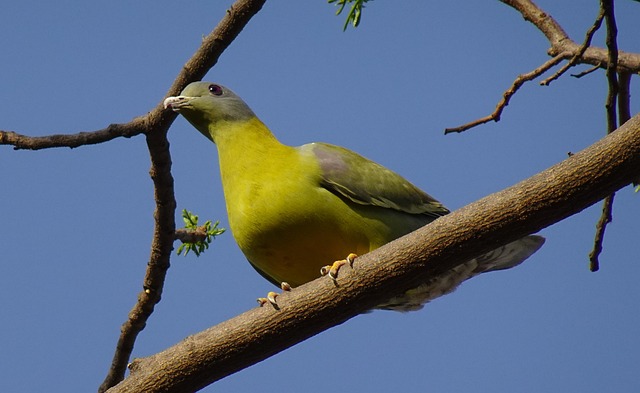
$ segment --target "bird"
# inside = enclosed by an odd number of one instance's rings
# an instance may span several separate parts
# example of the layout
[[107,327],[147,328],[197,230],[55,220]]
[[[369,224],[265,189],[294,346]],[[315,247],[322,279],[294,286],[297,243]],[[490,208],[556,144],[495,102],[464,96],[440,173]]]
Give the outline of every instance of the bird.
[[[164,99],[164,107],[180,114],[203,135],[217,146],[220,171],[230,230],[239,247],[253,268],[266,279],[285,290],[311,281],[328,272],[334,280],[342,265],[353,263],[353,259],[417,229],[448,213],[448,209],[433,197],[420,189],[395,172],[346,148],[326,143],[314,142],[295,147],[282,144],[245,102],[230,89],[218,83],[201,81],[188,84],[178,96],[172,96]],[[429,300],[452,291],[463,281],[483,272],[507,269],[518,265],[538,250],[545,241],[541,236],[529,235],[457,266],[452,270],[402,294],[394,294],[375,308],[399,311],[419,311]],[[275,306],[277,293],[270,291],[268,299]],[[266,300],[260,297],[259,303],[264,304]]]

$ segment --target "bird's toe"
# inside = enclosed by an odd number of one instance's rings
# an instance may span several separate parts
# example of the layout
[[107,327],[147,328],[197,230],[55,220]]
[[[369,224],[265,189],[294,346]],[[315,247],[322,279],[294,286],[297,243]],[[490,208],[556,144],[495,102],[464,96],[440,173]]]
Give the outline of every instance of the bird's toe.
[[328,275],[331,279],[335,281],[337,279],[339,270],[348,263],[350,267],[353,267],[353,262],[357,256],[356,254],[350,253],[345,259],[336,261],[331,265],[329,265],[322,267],[320,272],[322,276]]

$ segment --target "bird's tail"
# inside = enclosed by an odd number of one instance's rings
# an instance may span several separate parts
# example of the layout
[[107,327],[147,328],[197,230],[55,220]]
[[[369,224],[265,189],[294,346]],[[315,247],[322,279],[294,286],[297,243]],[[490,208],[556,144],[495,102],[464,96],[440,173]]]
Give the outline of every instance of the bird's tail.
[[429,301],[452,292],[464,281],[477,275],[485,272],[508,269],[517,266],[537,251],[544,243],[545,239],[541,236],[531,235],[512,242],[459,265],[443,274],[419,286],[391,299],[387,302],[376,307],[378,309],[384,309],[405,312],[419,310]]
[[541,248],[545,241],[544,237],[534,235],[530,235],[502,246],[479,257],[475,258],[477,265],[476,269],[474,270],[477,274],[485,272],[508,269],[517,266]]

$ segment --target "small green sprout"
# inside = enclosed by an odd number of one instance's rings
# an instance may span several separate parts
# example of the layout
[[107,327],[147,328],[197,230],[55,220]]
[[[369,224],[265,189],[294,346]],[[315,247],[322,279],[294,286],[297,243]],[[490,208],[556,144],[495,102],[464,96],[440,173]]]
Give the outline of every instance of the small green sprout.
[[209,248],[209,244],[215,239],[215,237],[225,232],[225,228],[218,228],[219,220],[212,224],[212,221],[207,221],[201,226],[198,225],[198,216],[183,208],[182,213],[182,217],[185,224],[184,229],[180,229],[176,231],[176,239],[182,240],[182,244],[178,247],[177,254],[181,255],[183,249],[185,257],[191,250],[198,256]]
[[343,31],[345,31],[350,23],[352,24],[354,28],[358,27],[361,20],[361,16],[362,10],[367,2],[373,0],[328,0],[329,4],[335,3],[339,8],[336,13],[336,15],[341,14],[345,7],[349,3],[353,3],[348,13],[347,18],[343,27]]

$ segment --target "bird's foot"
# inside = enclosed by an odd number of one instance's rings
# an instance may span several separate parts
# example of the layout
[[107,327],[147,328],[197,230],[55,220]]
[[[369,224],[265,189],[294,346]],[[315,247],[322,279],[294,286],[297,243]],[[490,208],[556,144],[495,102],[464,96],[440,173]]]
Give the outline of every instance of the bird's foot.
[[357,256],[356,254],[350,253],[346,258],[342,260],[336,261],[331,265],[329,265],[322,267],[320,272],[322,276],[329,275],[330,278],[335,281],[338,277],[338,273],[341,267],[347,264],[351,267],[353,267],[353,263]]
[[[268,303],[272,305],[274,308],[279,309],[276,299],[279,295],[278,293],[272,291],[268,292],[268,293],[266,298],[258,298],[257,301],[260,307],[261,307]],[[282,282],[281,285],[281,289],[284,291],[291,291],[291,286],[286,282]]]

